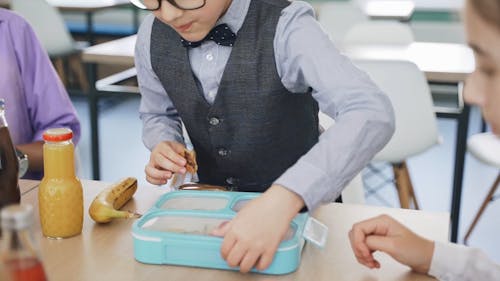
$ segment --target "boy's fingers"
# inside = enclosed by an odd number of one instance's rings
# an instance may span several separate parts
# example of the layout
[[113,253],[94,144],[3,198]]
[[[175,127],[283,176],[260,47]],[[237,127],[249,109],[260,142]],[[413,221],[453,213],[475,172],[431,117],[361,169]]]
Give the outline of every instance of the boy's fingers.
[[240,272],[245,273],[249,272],[256,263],[259,257],[260,253],[259,253],[255,251],[250,251],[246,253],[246,254],[243,258],[240,264]]
[[160,168],[164,170],[168,170],[173,172],[174,173],[185,173],[186,169],[183,165],[178,165],[177,163],[173,162],[171,158],[165,157],[165,155],[160,154],[156,154],[153,157],[153,161],[151,162],[155,163],[155,168]]
[[158,154],[163,156],[163,157],[168,159],[177,165],[181,166],[185,166],[186,162],[186,158],[184,160],[183,153],[185,146],[179,143],[173,142],[164,142],[162,143],[161,143],[154,149],[153,154],[158,155]]
[[366,238],[366,243],[371,249],[381,251],[387,253],[392,256],[395,252],[394,245],[394,239],[389,237],[381,236],[370,236]]
[[224,221],[211,232],[211,235],[215,236],[224,237],[227,232],[230,228],[229,221]]
[[268,250],[263,253],[260,257],[258,262],[257,267],[258,270],[262,271],[268,268],[271,264],[273,260],[275,249],[273,250]]
[[148,176],[146,176],[146,180],[150,183],[154,185],[162,185],[167,183],[167,181],[165,180],[159,179],[155,179]]
[[157,169],[149,165],[145,166],[146,180],[152,184],[158,185],[165,184],[172,174],[170,171],[166,171]]
[[367,259],[371,256],[369,247],[365,244],[365,240],[366,236],[362,229],[361,229],[359,224],[356,224],[353,228],[349,233],[349,235],[351,246],[355,255],[358,260],[363,260]]
[[225,235],[221,248],[221,255],[225,261],[231,251],[231,250],[234,246],[236,242],[236,237],[233,235]]
[[239,266],[244,256],[246,255],[247,251],[247,247],[245,246],[241,243],[235,243],[228,255],[226,260],[227,264],[231,267],[235,267]]
[[184,153],[185,147],[184,145],[176,142],[171,142],[170,145],[170,149],[166,150],[165,152],[165,156],[178,165],[183,166],[185,166],[187,161],[184,157]]

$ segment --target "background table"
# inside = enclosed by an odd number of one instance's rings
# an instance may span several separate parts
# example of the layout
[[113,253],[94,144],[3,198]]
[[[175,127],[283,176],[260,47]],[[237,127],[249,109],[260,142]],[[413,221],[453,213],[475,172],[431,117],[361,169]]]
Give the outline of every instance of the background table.
[[[87,40],[91,46],[95,41],[94,34],[93,17],[95,13],[102,10],[111,8],[115,8],[125,6],[131,6],[130,0],[47,0],[50,4],[62,11],[71,12],[80,12],[85,14],[86,18],[86,34]],[[138,13],[138,9],[133,9],[134,16],[134,25],[136,31],[139,25]],[[10,7],[10,0],[0,0],[0,7]]]
[[406,22],[410,20],[414,12],[415,6],[414,2],[410,0],[369,0],[361,7],[364,11],[366,15],[372,19],[395,20]]
[[[333,203],[319,208],[315,216],[328,226],[330,230],[325,249],[318,249],[306,243],[299,268],[295,273],[281,276],[273,276],[258,274],[242,274],[230,271],[176,266],[143,264],[134,260],[131,226],[134,220],[116,220],[108,224],[99,225],[93,222],[88,215],[87,211],[92,199],[108,184],[94,181],[83,181],[85,206],[84,228],[82,234],[71,238],[55,240],[42,237],[38,216],[37,188],[22,196],[22,203],[34,204],[35,214],[35,236],[39,240],[45,269],[50,281],[82,280],[118,280],[122,281],[159,280],[179,281],[192,280],[222,281],[229,280],[313,280],[317,281],[344,280],[354,281],[359,280],[434,280],[433,278],[411,272],[409,268],[397,263],[385,254],[378,253],[377,257],[382,265],[381,269],[371,270],[357,263],[351,251],[348,239],[348,233],[353,223],[382,213],[389,214],[423,236],[440,241],[446,241],[448,237],[449,217],[447,213],[433,213],[421,211],[385,208],[360,205],[339,204]],[[131,201],[123,209],[136,210],[143,213],[150,208],[157,199],[166,190],[140,187]]]

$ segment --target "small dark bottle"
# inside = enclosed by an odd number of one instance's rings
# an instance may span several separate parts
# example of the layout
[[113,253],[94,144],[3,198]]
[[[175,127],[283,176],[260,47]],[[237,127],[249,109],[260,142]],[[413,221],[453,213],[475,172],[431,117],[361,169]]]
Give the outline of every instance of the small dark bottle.
[[0,209],[7,205],[20,202],[20,190],[18,184],[18,178],[19,164],[13,143],[11,139],[5,115],[5,101],[0,98]]
[[33,221],[33,207],[30,205],[22,205],[14,204],[6,207],[1,210],[0,215],[1,223],[4,231],[4,235],[0,249],[0,261],[5,271],[6,277],[13,281],[47,281],[46,275],[38,253],[39,249],[33,235],[32,227]]

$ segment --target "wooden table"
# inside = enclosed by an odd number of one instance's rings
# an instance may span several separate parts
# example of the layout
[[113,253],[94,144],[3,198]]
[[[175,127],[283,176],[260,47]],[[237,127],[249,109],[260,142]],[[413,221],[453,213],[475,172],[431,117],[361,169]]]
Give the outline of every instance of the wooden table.
[[82,54],[82,59],[84,62],[91,63],[114,64],[119,65],[130,66],[130,67],[134,66],[134,50],[137,37],[138,36],[134,35],[123,38],[114,40],[104,43],[92,46],[85,49]]
[[[63,240],[53,240],[42,237],[38,216],[37,188],[22,196],[22,203],[34,204],[35,214],[35,236],[39,240],[45,269],[49,279],[53,281],[80,280],[118,280],[122,281],[159,280],[212,280],[216,281],[233,280],[318,280],[347,280],[351,281],[362,280],[435,280],[430,277],[414,273],[408,268],[396,262],[382,252],[377,254],[383,268],[377,270],[370,270],[357,263],[351,251],[347,234],[353,223],[383,213],[391,215],[421,235],[435,240],[446,241],[448,237],[449,217],[447,213],[435,213],[419,211],[385,208],[361,205],[338,204],[334,203],[320,207],[315,216],[330,228],[327,245],[322,250],[307,244],[303,251],[300,267],[295,273],[281,276],[272,276],[257,274],[242,274],[230,271],[163,265],[148,265],[137,262],[134,258],[131,231],[132,220],[117,220],[105,225],[95,224],[87,214],[88,206],[99,191],[106,187],[106,183],[83,180],[85,207],[84,229],[81,235]],[[161,189],[139,187],[133,199],[123,208],[143,212],[150,208],[160,195],[165,191]]]
[[395,20],[406,22],[410,20],[414,12],[415,8],[415,3],[410,0],[370,0],[365,3],[361,7],[364,11],[366,15],[372,19]]
[[21,195],[23,195],[31,191],[37,187],[39,183],[39,181],[35,180],[20,180],[19,184]]
[[[92,46],[95,41],[93,27],[94,29],[93,17],[96,12],[107,9],[111,8],[115,8],[125,6],[131,6],[129,0],[47,0],[50,4],[62,11],[71,12],[77,12],[84,13],[86,17],[86,23],[87,27],[86,34],[87,40]],[[133,9],[134,15],[133,24],[136,31],[139,25],[138,13],[138,9]],[[0,0],[0,7],[10,7],[10,0]]]
[[[430,83],[448,83],[461,85],[466,79],[468,75],[474,71],[475,65],[473,53],[471,49],[465,45],[459,44],[416,42],[409,45],[370,45],[346,46],[343,53],[353,59],[378,60],[406,60],[414,62],[424,73]],[[436,113],[438,117],[451,118],[456,119],[458,124],[457,128],[456,139],[454,174],[452,193],[451,216],[452,223],[451,238],[451,242],[457,242],[458,233],[463,177],[463,172],[465,164],[465,159],[469,114],[470,109],[463,101],[461,90],[458,91],[458,107],[455,109],[436,107]]]

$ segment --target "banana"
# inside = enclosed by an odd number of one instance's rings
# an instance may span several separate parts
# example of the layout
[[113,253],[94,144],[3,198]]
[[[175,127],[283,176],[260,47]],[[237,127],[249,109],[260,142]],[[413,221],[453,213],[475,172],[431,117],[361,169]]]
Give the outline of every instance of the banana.
[[89,214],[94,221],[100,223],[106,223],[115,218],[136,218],[141,216],[139,214],[126,211],[120,211],[119,209],[131,199],[137,189],[137,179],[130,177],[123,179],[103,190],[96,196],[89,208]]

